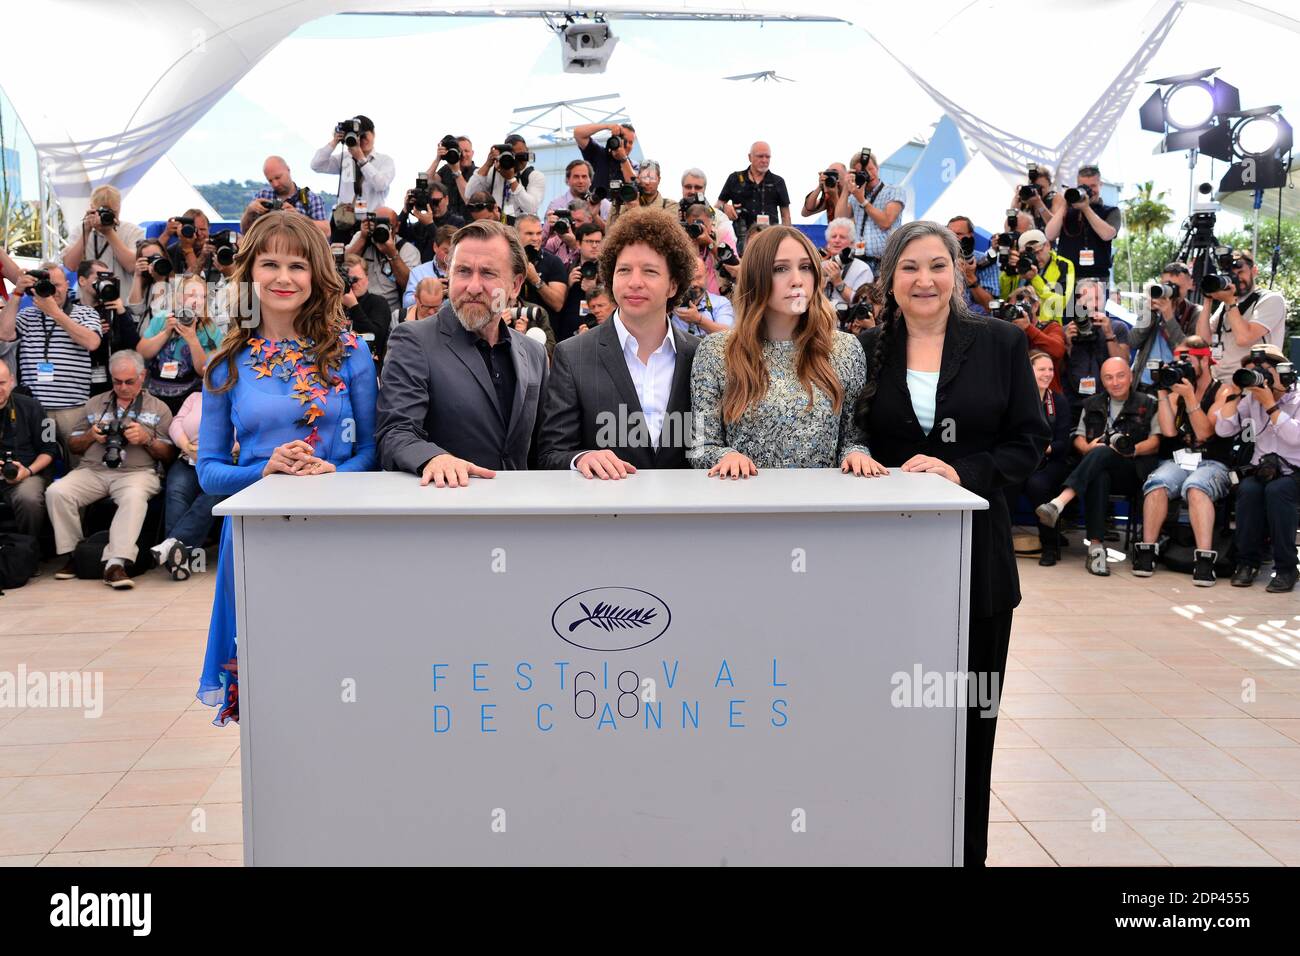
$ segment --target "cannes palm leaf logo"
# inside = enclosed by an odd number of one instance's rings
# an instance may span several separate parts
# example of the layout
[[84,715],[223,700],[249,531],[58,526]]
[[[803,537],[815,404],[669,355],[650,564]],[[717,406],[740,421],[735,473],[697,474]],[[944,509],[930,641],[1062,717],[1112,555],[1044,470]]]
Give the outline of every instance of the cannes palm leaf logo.
[[655,608],[626,608],[599,602],[592,608],[588,608],[584,602],[578,602],[585,616],[569,624],[568,631],[571,633],[581,625],[588,622],[608,632],[617,629],[638,628],[651,624],[656,614]]

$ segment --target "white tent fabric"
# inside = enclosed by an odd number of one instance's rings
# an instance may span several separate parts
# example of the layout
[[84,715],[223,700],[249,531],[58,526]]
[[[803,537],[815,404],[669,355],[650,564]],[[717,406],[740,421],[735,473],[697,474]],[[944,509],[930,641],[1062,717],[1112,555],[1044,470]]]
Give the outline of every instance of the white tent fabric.
[[[760,65],[801,78],[800,89],[746,95],[742,84],[717,80],[708,55],[684,57],[681,50],[641,51],[621,43],[606,74],[535,83],[522,65],[537,57],[558,59],[554,41],[536,20],[466,21],[466,32],[493,30],[493,40],[433,51],[418,38],[390,41],[430,76],[458,76],[457,97],[440,88],[429,95],[428,112],[441,129],[504,123],[512,106],[597,92],[621,92],[647,144],[670,176],[683,165],[708,163],[711,176],[743,165],[743,139],[763,128],[786,170],[811,170],[857,146],[864,125],[881,154],[937,119],[938,108],[972,117],[997,141],[1044,147],[1065,142],[1081,119],[1094,126],[1124,104],[1113,102],[1088,115],[1119,76],[1127,94],[1143,89],[1123,69],[1138,54],[1152,22],[1177,14],[1169,33],[1182,36],[1184,52],[1176,61],[1157,50],[1139,61],[1147,77],[1199,67],[1230,18],[1250,40],[1233,44],[1256,62],[1289,62],[1300,27],[1286,0],[1065,0],[1033,10],[1034,35],[1061,38],[1061,64],[1036,71],[1004,65],[1021,59],[1006,50],[1026,16],[1022,0],[929,0],[921,12],[916,5],[805,3],[792,15],[788,3],[755,0],[700,6],[682,0],[645,3],[603,0],[598,9],[614,18],[626,11],[744,15],[852,17],[864,32],[859,59],[829,63],[805,46],[792,43],[789,61]],[[128,192],[192,125],[237,84],[245,93],[255,86],[280,115],[301,117],[304,137],[314,143],[363,96],[374,70],[344,50],[293,68],[268,55],[301,25],[339,12],[403,12],[584,10],[584,3],[510,3],[461,0],[444,6],[423,0],[306,0],[270,7],[257,0],[53,0],[9,10],[7,23],[15,36],[34,36],[56,27],[66,50],[85,50],[112,38],[112,65],[101,72],[51,60],[43,43],[10,44],[0,70],[0,82],[25,126],[65,217],[77,219],[93,186],[109,182]],[[392,104],[391,119],[377,106],[366,106],[385,130],[403,183],[428,159],[427,130],[404,129],[398,120],[428,85],[420,76],[383,99]],[[687,104],[671,95],[676,77],[700,81],[738,104],[722,121],[700,129]],[[824,118],[819,102],[840,104],[837,121],[811,128],[804,117]],[[801,127],[817,130],[818,157],[806,156]],[[714,104],[695,87],[689,104]],[[471,72],[444,71],[444,64],[467,63]]]

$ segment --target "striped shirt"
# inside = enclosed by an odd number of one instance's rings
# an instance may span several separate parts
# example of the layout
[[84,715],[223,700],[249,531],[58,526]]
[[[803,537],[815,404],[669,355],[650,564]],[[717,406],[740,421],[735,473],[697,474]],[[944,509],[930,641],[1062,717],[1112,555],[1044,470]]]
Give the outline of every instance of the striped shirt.
[[[19,344],[20,379],[47,410],[77,407],[84,404],[90,396],[91,356],[89,351],[76,343],[64,329],[33,305],[19,310],[16,321]],[[64,309],[75,323],[100,334],[102,326],[97,312],[92,308],[81,305],[73,305]],[[40,382],[39,365],[47,361],[54,366],[53,381]]]

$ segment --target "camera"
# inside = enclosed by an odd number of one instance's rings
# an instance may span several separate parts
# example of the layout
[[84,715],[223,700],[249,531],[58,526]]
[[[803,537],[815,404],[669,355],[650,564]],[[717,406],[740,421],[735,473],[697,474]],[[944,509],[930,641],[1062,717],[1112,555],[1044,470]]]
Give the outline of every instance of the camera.
[[272,198],[259,200],[266,206],[266,212],[279,211],[285,209],[289,204],[285,201],[274,197]]
[[195,325],[198,319],[197,313],[191,308],[182,306],[176,310],[174,314],[179,324],[187,327]]
[[720,243],[715,246],[716,261],[719,266],[730,266],[738,264],[740,260],[738,256],[732,248],[724,243]]
[[508,311],[507,323],[512,324],[520,318],[526,319],[530,326],[542,323],[546,313],[542,307],[535,305],[521,305]]
[[13,481],[17,479],[20,468],[20,464],[13,460],[13,455],[12,451],[5,450],[4,455],[4,460],[2,465],[0,465],[0,473],[6,481]]
[[115,227],[118,221],[115,214],[111,208],[104,206],[99,206],[96,211],[100,225],[106,227]]
[[411,208],[423,211],[429,209],[432,199],[429,189],[429,182],[427,173],[419,173],[416,177],[416,183],[410,198]]
[[368,211],[361,216],[361,221],[371,222],[370,240],[375,246],[387,244],[391,238],[391,226],[386,216]]
[[180,224],[180,235],[185,238],[190,239],[194,238],[196,234],[195,218],[183,216],[181,217],[176,217],[176,221]]
[[595,260],[591,260],[582,262],[579,267],[580,275],[582,279],[586,280],[598,278],[599,272],[599,262]]
[[463,156],[458,145],[458,141],[455,136],[448,134],[439,141],[439,145],[445,148],[444,159],[449,165],[459,165]]
[[1015,274],[1022,276],[1026,275],[1038,266],[1037,256],[1038,244],[1031,242],[1020,252],[1015,269]]
[[[100,424],[100,430],[107,436],[104,444],[103,463],[106,467],[115,469],[121,466],[126,444],[126,440],[123,430],[123,424],[121,418],[116,418],[108,422]],[[134,413],[128,413],[133,419]]]
[[1226,246],[1217,246],[1215,250],[1215,263],[1218,271],[1208,273],[1202,277],[1199,287],[1202,294],[1207,294],[1232,290],[1236,287],[1236,283],[1233,272],[1244,260],[1230,248]]
[[836,302],[837,321],[841,331],[849,331],[855,322],[870,320],[873,316],[871,304],[868,300],[862,300],[852,303]]
[[1262,454],[1260,461],[1253,470],[1253,474],[1259,483],[1267,484],[1285,473],[1284,462],[1280,455],[1274,452]]
[[1033,182],[1028,184],[1023,184],[1018,187],[1018,197],[1023,202],[1028,201],[1041,194],[1041,186]]
[[988,311],[990,315],[1007,321],[1013,321],[1023,318],[1031,318],[1031,313],[1023,303],[995,299],[988,304]]
[[528,262],[536,267],[540,264],[542,257],[542,251],[537,247],[530,245],[524,245],[524,249]]
[[351,148],[358,145],[361,132],[361,124],[359,119],[355,117],[341,121],[335,125],[335,133],[343,135],[343,142],[346,147]]
[[960,253],[963,258],[968,260],[973,258],[975,250],[975,240],[973,236],[964,236],[959,241],[959,247]]
[[693,239],[697,239],[704,235],[707,227],[703,222],[697,221],[686,223],[685,227],[687,234]]
[[823,175],[824,179],[823,188],[837,188],[839,181],[839,174],[837,170],[829,169],[824,171]]
[[1153,382],[1158,389],[1168,390],[1180,382],[1195,383],[1195,371],[1190,361],[1184,359],[1166,363],[1154,360],[1147,363],[1147,369]]
[[57,290],[55,284],[51,281],[49,271],[41,269],[27,270],[27,274],[37,280],[32,289],[32,295],[40,297],[47,297],[54,296]]
[[1003,272],[1008,274],[1012,274],[1010,263],[1010,253],[1017,248],[1020,234],[1017,229],[1018,219],[1018,210],[1008,208],[1005,226],[1006,231],[994,235],[991,244],[991,248],[996,251],[997,260]]
[[160,254],[155,253],[147,257],[148,267],[150,272],[154,279],[164,279],[171,275],[173,270],[173,266],[170,259]]
[[1073,205],[1086,199],[1090,201],[1093,197],[1093,193],[1090,187],[1082,185],[1077,185],[1066,189],[1064,194],[1067,204]]
[[606,141],[605,148],[608,154],[623,148],[626,144],[624,138],[616,134],[611,134]]
[[214,247],[214,257],[217,264],[221,266],[228,266],[233,265],[236,251],[236,239],[231,230],[224,230],[212,236],[212,243]]
[[1152,283],[1148,289],[1148,294],[1151,299],[1161,299],[1163,298],[1174,299],[1179,296],[1179,288],[1171,283]]
[[493,147],[498,153],[497,166],[503,173],[516,170],[519,166],[519,157],[517,157],[510,145],[500,144]]
[[566,235],[570,232],[571,222],[571,213],[567,210],[560,210],[555,213],[556,218],[551,228],[551,232],[556,235]]
[[1130,457],[1134,455],[1137,443],[1137,439],[1125,430],[1120,430],[1108,432],[1104,441],[1117,453],[1126,457]]
[[1096,338],[1097,334],[1097,329],[1090,314],[1086,314],[1076,311],[1073,320],[1077,330],[1076,337],[1076,341],[1087,342]]
[[97,271],[95,280],[92,285],[96,299],[101,304],[114,301],[121,297],[121,290],[119,281],[112,272],[102,271]]
[[346,253],[346,246],[342,243],[332,243],[331,252],[337,272],[343,284],[345,294],[351,290],[355,280],[348,272],[345,261]]

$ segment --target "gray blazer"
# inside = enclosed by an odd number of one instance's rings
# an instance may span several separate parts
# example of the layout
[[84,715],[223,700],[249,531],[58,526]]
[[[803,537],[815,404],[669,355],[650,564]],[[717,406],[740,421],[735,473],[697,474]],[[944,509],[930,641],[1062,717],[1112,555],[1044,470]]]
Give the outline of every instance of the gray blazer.
[[676,349],[676,359],[665,424],[660,447],[649,447],[635,440],[634,423],[629,422],[627,443],[602,443],[600,413],[614,413],[622,404],[630,414],[642,415],[640,403],[611,317],[588,333],[573,336],[558,344],[553,357],[554,365],[545,400],[545,414],[539,437],[538,467],[542,469],[567,469],[577,453],[606,447],[638,469],[679,469],[689,467],[684,454],[690,439],[687,424],[691,408],[690,385],[692,364],[699,339],[670,326]]
[[527,470],[549,374],[545,347],[510,328],[509,333],[517,383],[508,429],[502,424],[497,395],[475,343],[475,336],[463,328],[448,302],[436,316],[396,326],[389,339],[377,408],[377,445],[383,469],[420,474],[429,460],[445,452],[492,470]]

